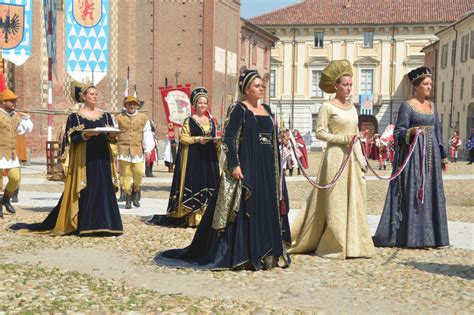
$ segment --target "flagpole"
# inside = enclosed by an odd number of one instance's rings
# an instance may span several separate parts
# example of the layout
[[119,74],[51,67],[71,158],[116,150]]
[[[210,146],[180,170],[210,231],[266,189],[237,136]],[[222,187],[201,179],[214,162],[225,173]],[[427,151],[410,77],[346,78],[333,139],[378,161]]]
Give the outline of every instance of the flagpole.
[[[48,110],[52,110],[53,106],[52,85],[52,58],[51,54],[52,53],[48,54]],[[51,40],[52,38],[52,10],[51,6],[48,6],[48,32],[47,36],[49,36]],[[48,141],[52,141],[52,127],[53,117],[52,115],[48,115]]]

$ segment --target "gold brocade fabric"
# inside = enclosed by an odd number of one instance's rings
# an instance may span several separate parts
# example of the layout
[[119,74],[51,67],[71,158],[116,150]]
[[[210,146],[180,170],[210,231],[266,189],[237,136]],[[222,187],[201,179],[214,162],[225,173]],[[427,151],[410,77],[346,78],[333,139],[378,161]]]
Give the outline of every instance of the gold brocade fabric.
[[[214,230],[222,231],[232,222],[237,218],[238,212],[240,207],[240,203],[243,191],[242,190],[243,188],[240,181],[235,180],[232,176],[231,172],[227,166],[227,161],[226,161],[222,171],[216,203],[212,226]],[[241,125],[236,133],[235,140],[236,153],[239,151],[240,142],[240,136],[242,131],[242,127]],[[235,108],[235,103],[228,111],[224,127],[224,131],[228,123],[232,112]],[[225,153],[227,153],[227,148],[224,143],[222,147]],[[249,193],[244,197],[249,198]]]
[[[344,259],[348,257],[369,257],[374,255],[375,251],[368,225],[367,216],[367,205],[366,186],[364,177],[365,167],[362,161],[362,153],[360,147],[356,142],[353,154],[348,162],[347,166],[338,182],[331,188],[324,190],[314,188],[291,227],[291,231],[293,243],[289,253],[314,253],[319,256]],[[327,101],[321,108],[318,117],[316,133],[316,138],[327,142],[327,147],[320,171],[319,184],[325,184],[332,180],[349,151],[348,146],[352,138],[358,131],[358,118],[355,106],[347,109],[338,107]]]
[[[78,223],[79,201],[81,191],[87,187],[86,164],[86,142],[81,142],[76,144],[72,144],[65,150],[65,154],[62,156],[63,162],[67,164],[66,176],[63,196],[55,226],[53,230],[36,232],[34,231],[22,231],[19,233],[28,234],[48,234],[54,236],[59,236],[71,234],[77,230]],[[118,191],[118,173],[113,159],[111,157],[111,163],[112,181],[116,191]]]
[[77,144],[71,144],[69,151],[69,164],[62,201],[55,227],[51,232],[51,234],[57,236],[70,234],[76,230],[78,222],[79,203],[80,191],[87,186],[86,169],[86,142],[82,142]]

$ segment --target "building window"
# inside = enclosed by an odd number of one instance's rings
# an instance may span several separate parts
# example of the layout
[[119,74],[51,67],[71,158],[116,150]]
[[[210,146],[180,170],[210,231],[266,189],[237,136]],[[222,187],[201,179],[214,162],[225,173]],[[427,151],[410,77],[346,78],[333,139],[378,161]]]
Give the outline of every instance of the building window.
[[473,59],[474,59],[474,31],[471,31],[470,37],[471,35],[470,42],[470,58]]
[[372,69],[363,69],[361,70],[360,89],[360,95],[372,95],[374,90],[374,70]]
[[319,82],[321,78],[322,72],[321,70],[314,70],[312,71],[311,86],[311,97],[323,97],[323,92],[319,87]]
[[455,131],[459,133],[460,121],[460,112],[457,112],[457,121],[455,122],[455,126],[454,131]]
[[317,122],[318,114],[312,114],[312,131],[315,131],[317,127]]
[[443,68],[443,69],[447,67],[448,48],[448,44],[446,44],[442,46],[441,63],[441,68]]
[[467,34],[462,37],[461,46],[461,50],[460,61],[464,63],[468,58],[469,40],[469,34]]
[[444,103],[445,99],[445,84],[446,83],[442,82],[441,97],[441,102]]
[[270,97],[275,97],[276,95],[276,70],[270,70],[270,89],[269,94],[270,92]]
[[323,48],[324,46],[324,32],[315,32],[314,35],[314,44],[316,48]]
[[456,40],[453,40],[452,43],[452,47],[451,62],[451,66],[454,66],[455,62],[456,52]]
[[471,98],[474,98],[474,74],[472,75],[471,84]]
[[364,47],[372,48],[373,47],[374,33],[373,31],[364,31]]
[[460,89],[460,100],[464,99],[463,98],[464,90],[464,77],[461,78]]

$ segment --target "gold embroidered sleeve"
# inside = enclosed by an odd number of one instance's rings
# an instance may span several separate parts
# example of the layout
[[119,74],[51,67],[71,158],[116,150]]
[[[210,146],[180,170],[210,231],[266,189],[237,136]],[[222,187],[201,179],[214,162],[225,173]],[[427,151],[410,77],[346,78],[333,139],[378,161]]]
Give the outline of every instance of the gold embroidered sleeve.
[[201,138],[196,136],[191,136],[191,133],[189,123],[189,118],[187,118],[183,123],[181,132],[179,140],[181,144],[188,145],[193,144],[199,142],[199,138]]

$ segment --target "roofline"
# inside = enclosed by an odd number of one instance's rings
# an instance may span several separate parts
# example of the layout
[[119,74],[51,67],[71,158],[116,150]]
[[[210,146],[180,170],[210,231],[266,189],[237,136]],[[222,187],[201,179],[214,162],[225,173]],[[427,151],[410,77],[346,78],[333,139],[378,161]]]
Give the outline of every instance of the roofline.
[[446,24],[450,25],[453,24],[453,21],[448,21],[444,22],[428,22],[406,23],[401,23],[397,22],[391,23],[371,23],[349,24],[258,24],[252,23],[260,27],[289,27],[287,26],[296,27],[307,27],[311,26],[322,27],[331,27],[354,26],[381,26],[383,25],[388,26],[392,26],[427,25]]
[[276,42],[280,40],[280,38],[274,35],[263,28],[257,25],[246,19],[241,17],[240,19],[245,23],[244,26],[245,27],[266,38],[271,42],[272,46],[274,46]]
[[467,19],[471,17],[474,13],[474,6],[473,6],[470,11],[467,11],[464,16],[460,19],[452,23],[443,29],[435,33],[436,37],[437,36],[442,33],[457,25]]
[[431,43],[432,44],[427,45],[420,50],[420,52],[424,52],[429,49],[429,48],[434,47],[438,44],[439,44],[439,40],[437,40]]

